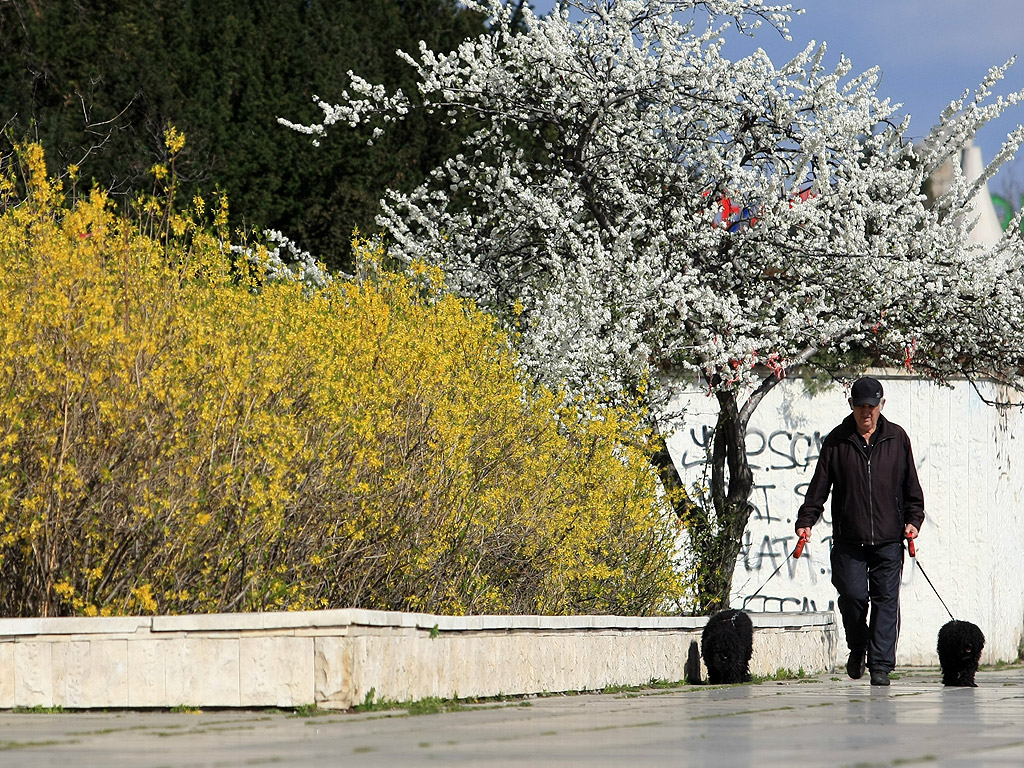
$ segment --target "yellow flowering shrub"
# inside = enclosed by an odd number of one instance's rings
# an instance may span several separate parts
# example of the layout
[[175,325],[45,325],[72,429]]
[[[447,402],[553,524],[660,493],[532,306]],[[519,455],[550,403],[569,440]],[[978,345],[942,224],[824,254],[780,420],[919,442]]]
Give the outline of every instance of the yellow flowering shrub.
[[674,566],[676,528],[645,454],[647,439],[634,413],[560,406],[558,397],[522,381],[513,355],[487,315],[442,291],[443,276],[420,264],[402,276],[383,271],[373,245],[358,244],[372,279],[333,282],[311,294],[296,283],[264,281],[250,264],[228,250],[223,211],[208,225],[201,200],[183,214],[154,198],[141,202],[134,214],[117,214],[102,194],[67,203],[58,184],[46,177],[39,146],[22,148],[23,192],[10,166],[0,177],[0,615],[85,615],[359,607],[457,613],[649,613],[664,610],[683,590]]

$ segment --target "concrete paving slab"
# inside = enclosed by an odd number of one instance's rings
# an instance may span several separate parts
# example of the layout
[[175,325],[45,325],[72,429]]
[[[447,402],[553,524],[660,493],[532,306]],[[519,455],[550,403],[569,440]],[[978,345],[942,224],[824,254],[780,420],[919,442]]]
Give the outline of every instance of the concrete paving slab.
[[1024,763],[1024,665],[978,674],[978,689],[942,688],[937,668],[903,670],[887,689],[837,675],[737,686],[692,686],[632,692],[543,697],[474,705],[463,711],[410,717],[401,711],[306,716],[270,711],[207,711],[200,713],[125,711],[44,714],[0,711],[0,765],[66,768],[99,766],[145,768],[205,766],[417,766],[421,765],[510,766],[713,766],[717,768],[819,766],[862,768],[916,764],[949,767],[1018,767]]

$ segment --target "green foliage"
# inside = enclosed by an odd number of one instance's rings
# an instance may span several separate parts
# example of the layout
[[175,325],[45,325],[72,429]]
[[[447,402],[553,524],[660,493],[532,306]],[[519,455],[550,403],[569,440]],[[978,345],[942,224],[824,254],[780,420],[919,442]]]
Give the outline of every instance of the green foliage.
[[74,710],[67,710],[61,706],[48,707],[41,705],[36,705],[28,707],[15,707],[10,710],[15,714],[66,714]]
[[[407,277],[382,270],[379,249],[358,245],[370,280],[333,283],[309,296],[300,284],[273,282],[229,251],[223,207],[210,218],[201,199],[180,214],[162,198],[143,199],[130,214],[117,214],[101,192],[66,204],[59,186],[46,176],[42,150],[36,144],[21,151],[25,195],[19,195],[13,166],[0,175],[0,475],[0,614],[9,616],[296,609],[352,606],[451,613],[657,613],[678,597],[674,517],[659,492],[639,414],[574,403],[524,382],[514,356],[489,316],[444,292],[440,272],[415,263]],[[172,162],[186,144],[177,130],[164,135]]]
[[320,717],[337,713],[333,710],[323,709],[315,704],[300,705],[293,710],[291,717],[304,718]]
[[362,704],[354,705],[353,710],[360,712],[370,712],[396,708],[397,704],[389,700],[379,699],[376,698],[376,691],[375,687],[371,687],[364,697]]
[[231,227],[279,228],[333,267],[349,267],[352,229],[372,233],[378,201],[385,188],[411,189],[461,138],[419,113],[378,142],[373,152],[356,132],[341,133],[318,150],[314,163],[308,139],[278,125],[275,117],[313,119],[313,94],[334,94],[348,86],[348,69],[415,94],[411,69],[394,55],[397,48],[415,52],[420,40],[445,50],[483,29],[481,16],[459,10],[454,0],[232,0],[72,3],[56,0],[11,0],[0,4],[0,124],[16,137],[31,136],[50,150],[52,173],[73,163],[80,167],[83,189],[101,186],[116,198],[147,188],[149,167],[168,158],[161,137],[168,124],[180,126],[191,139],[178,168],[185,197],[217,188],[232,200]]
[[377,698],[375,688],[371,688],[364,697],[363,703],[353,707],[354,711],[363,713],[380,711],[403,710],[410,716],[437,714],[481,708],[532,707],[531,702],[521,700],[519,697],[510,697],[501,695],[490,697],[461,699],[457,696],[452,698],[431,697],[415,700],[398,701]]
[[652,678],[648,683],[641,685],[607,685],[602,691],[602,693],[609,694],[641,694],[648,691],[659,691],[672,690],[687,686],[686,681],[673,681],[662,679]]
[[756,675],[752,676],[752,682],[755,684],[771,681],[785,681],[804,680],[809,677],[802,666],[795,671],[788,668],[779,667],[774,673],[764,676]]

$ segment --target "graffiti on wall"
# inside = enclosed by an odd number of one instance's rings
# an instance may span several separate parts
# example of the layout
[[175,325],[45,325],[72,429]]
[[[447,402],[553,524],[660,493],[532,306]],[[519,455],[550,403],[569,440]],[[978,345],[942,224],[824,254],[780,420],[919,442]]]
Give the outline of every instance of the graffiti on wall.
[[[802,502],[827,432],[807,432],[784,429],[764,429],[751,425],[747,432],[746,450],[748,462],[754,474],[754,486],[749,498],[751,512],[734,572],[731,605],[751,610],[772,612],[832,610],[836,592],[831,583],[831,563],[832,525],[829,504],[813,528],[812,538],[800,559],[790,557],[797,543],[795,515]],[[706,466],[713,439],[713,426],[697,425],[688,430],[679,456],[685,474],[693,479]]]
[[[764,430],[751,425],[747,432],[746,450],[748,462],[754,474],[755,484],[750,497],[751,515],[744,535],[733,581],[733,605],[740,601],[745,609],[771,612],[830,610],[834,604],[834,592],[830,583],[831,521],[828,508],[814,529],[815,537],[800,560],[790,557],[797,543],[794,527],[795,513],[802,501],[826,433],[794,431],[785,429]],[[691,476],[704,467],[712,446],[713,426],[696,424],[687,431],[680,459],[684,472]],[[767,589],[758,592],[758,587],[777,570]]]
[[[1024,471],[1023,415],[1016,409],[990,409],[983,400],[997,398],[997,385],[983,382],[978,393],[965,381],[955,381],[946,389],[903,375],[884,378],[894,420],[909,427],[928,508],[928,520],[921,550],[925,568],[935,562],[940,581],[935,582],[947,604],[987,629],[986,653],[989,660],[1016,658],[1021,641],[1021,618],[1024,614],[1024,591],[1008,587],[1024,583],[1024,504]],[[828,431],[848,413],[844,393],[837,388],[812,396],[797,379],[785,379],[771,391],[752,416],[746,450],[755,469],[751,516],[741,539],[742,551],[735,564],[729,606],[784,615],[801,611],[828,611],[838,599],[831,581],[830,549],[833,530],[829,505],[798,561],[790,557],[796,544],[795,517]],[[900,663],[936,665],[935,632],[949,619],[946,609],[922,574],[917,559],[906,558],[903,571],[904,615],[898,658]],[[677,402],[686,417],[670,437],[670,450],[685,482],[706,485],[706,466],[718,413],[714,400],[696,386]],[[836,626],[840,648],[845,637],[841,620]]]

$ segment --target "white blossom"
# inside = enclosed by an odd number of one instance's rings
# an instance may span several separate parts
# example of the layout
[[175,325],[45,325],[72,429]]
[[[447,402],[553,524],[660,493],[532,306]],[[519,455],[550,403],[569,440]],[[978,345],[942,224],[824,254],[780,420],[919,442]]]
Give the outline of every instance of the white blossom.
[[[976,92],[953,101],[924,140],[913,146],[903,137],[909,118],[877,94],[878,70],[855,74],[845,57],[832,69],[824,65],[825,45],[810,45],[793,60],[776,65],[762,49],[735,62],[722,56],[722,41],[730,34],[785,33],[791,9],[754,0],[569,0],[562,12],[538,19],[524,5],[525,31],[514,29],[511,9],[490,0],[466,5],[490,14],[491,30],[445,54],[422,44],[416,54],[401,54],[420,77],[415,100],[352,76],[350,87],[334,105],[321,101],[322,123],[293,127],[320,138],[335,123],[372,126],[374,137],[413,108],[428,110],[469,130],[464,146],[409,194],[389,193],[380,217],[392,253],[405,262],[418,257],[442,265],[452,286],[497,314],[518,335],[522,358],[541,379],[613,396],[642,380],[676,381],[696,375],[722,389],[754,384],[766,366],[779,373],[817,351],[869,346],[889,362],[917,366],[936,377],[1016,372],[1024,360],[1021,238],[1015,225],[990,249],[971,244],[971,199],[977,190],[956,165],[954,184],[931,208],[921,190],[926,179],[1007,106],[1021,101],[1022,93],[991,97],[1007,66],[994,68]],[[1012,155],[1024,135],[1017,131],[984,177]]]

